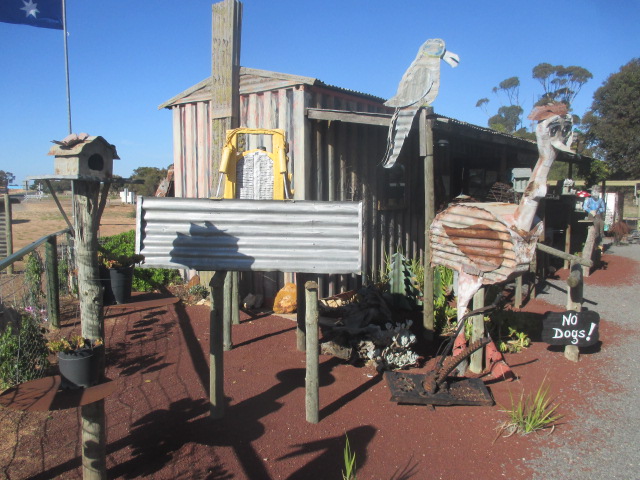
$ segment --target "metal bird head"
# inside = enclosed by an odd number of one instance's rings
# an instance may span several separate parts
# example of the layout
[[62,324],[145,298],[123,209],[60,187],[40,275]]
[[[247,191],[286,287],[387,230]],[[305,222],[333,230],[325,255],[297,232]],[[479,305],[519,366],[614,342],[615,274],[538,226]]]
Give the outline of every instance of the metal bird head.
[[573,120],[565,104],[560,102],[557,102],[552,104],[536,107],[527,118],[537,121],[536,134],[540,139],[544,139],[548,138],[552,146],[559,150],[571,153],[571,146],[573,138]]
[[457,67],[459,63],[459,56],[446,50],[444,40],[440,39],[429,39],[420,48],[418,56],[424,56],[434,58],[439,58],[445,61],[453,68]]

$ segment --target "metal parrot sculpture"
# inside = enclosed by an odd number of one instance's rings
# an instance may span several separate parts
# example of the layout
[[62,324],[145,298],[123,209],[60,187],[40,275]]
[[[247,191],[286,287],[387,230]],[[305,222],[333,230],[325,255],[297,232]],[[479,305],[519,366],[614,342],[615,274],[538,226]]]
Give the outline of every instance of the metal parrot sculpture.
[[395,108],[388,134],[387,147],[382,163],[385,168],[392,168],[400,153],[405,140],[411,128],[415,115],[420,107],[432,104],[438,94],[440,74],[440,60],[443,60],[453,67],[457,66],[459,62],[459,56],[446,50],[445,43],[442,39],[428,39],[420,48],[416,57],[402,77],[396,95],[387,101],[384,105]]

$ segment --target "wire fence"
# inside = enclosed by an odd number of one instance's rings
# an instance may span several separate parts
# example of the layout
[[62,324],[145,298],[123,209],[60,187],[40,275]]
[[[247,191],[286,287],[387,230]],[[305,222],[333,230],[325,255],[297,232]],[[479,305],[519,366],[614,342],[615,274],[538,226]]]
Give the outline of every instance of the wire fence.
[[[49,370],[47,339],[53,323],[57,324],[59,320],[59,297],[75,294],[77,290],[72,238],[62,231],[33,243],[34,248],[28,247],[6,259],[17,267],[12,274],[0,271],[0,389],[4,390],[14,385],[45,376]],[[58,283],[57,289],[47,284],[52,279]],[[56,275],[52,275],[47,269],[56,268]],[[58,295],[58,299],[52,299],[51,295]]]

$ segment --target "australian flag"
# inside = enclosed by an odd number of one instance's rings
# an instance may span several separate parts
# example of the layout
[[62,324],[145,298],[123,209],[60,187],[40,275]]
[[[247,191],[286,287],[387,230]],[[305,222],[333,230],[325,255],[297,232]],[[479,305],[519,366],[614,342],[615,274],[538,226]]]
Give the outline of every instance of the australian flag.
[[56,29],[63,30],[62,13],[62,0],[0,0],[0,22],[29,25],[37,27]]

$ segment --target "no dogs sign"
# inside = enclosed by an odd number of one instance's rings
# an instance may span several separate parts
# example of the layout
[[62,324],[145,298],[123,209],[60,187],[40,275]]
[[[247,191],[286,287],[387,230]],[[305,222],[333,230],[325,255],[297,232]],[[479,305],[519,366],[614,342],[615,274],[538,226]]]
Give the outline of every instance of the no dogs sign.
[[598,313],[593,311],[588,310],[583,312],[570,311],[557,313],[553,312],[547,313],[543,320],[542,340],[551,345],[574,345],[580,347],[593,345],[599,341],[599,332],[598,330],[600,317]]

